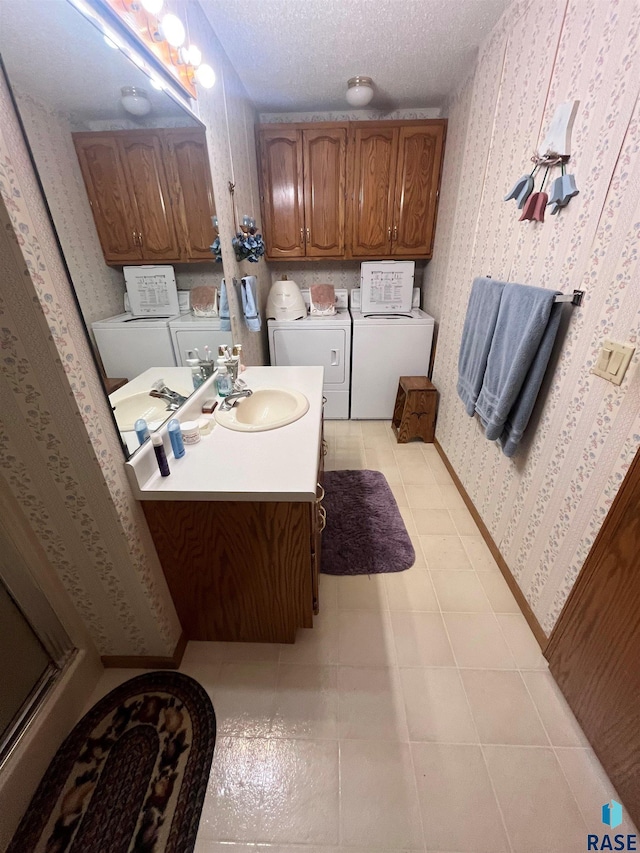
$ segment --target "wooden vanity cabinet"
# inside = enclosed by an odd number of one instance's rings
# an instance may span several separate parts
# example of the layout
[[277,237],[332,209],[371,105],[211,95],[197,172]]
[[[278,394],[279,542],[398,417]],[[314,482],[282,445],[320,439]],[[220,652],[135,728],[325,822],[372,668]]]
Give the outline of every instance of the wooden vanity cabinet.
[[[189,640],[293,643],[298,627],[313,628],[313,615],[318,612],[318,578],[323,515],[321,500],[323,493],[319,487],[316,502],[222,501],[142,501],[142,505],[183,631]],[[324,459],[321,449],[318,477],[319,485],[323,478]]]
[[74,133],[73,139],[105,259],[108,264],[171,263],[213,259],[209,247],[216,236],[210,219],[214,213],[213,196],[204,128],[186,128]]
[[320,124],[302,129],[297,126],[261,127],[257,133],[263,230],[267,260],[302,258],[337,258],[345,256],[345,209],[347,124],[327,126]]

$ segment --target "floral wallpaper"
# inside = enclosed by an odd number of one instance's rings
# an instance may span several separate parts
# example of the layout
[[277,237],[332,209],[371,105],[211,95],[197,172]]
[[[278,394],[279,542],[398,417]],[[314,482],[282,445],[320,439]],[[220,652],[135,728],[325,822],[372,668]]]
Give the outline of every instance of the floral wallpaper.
[[[271,275],[272,281],[277,281],[285,274],[302,288],[307,288],[311,285],[321,283],[333,284],[335,288],[350,289],[360,286],[360,272],[361,262],[357,260],[347,260],[343,261],[327,261],[308,263],[291,261],[287,262],[279,261],[271,267]],[[427,262],[419,259],[416,263],[414,283],[416,287],[420,286]]]
[[4,77],[0,76],[0,230],[0,266],[4,272],[0,305],[0,451],[1,475],[19,504],[91,634],[101,655],[171,655],[182,632],[140,507],[133,498],[125,476],[121,448],[90,353],[89,344],[58,249]]
[[[538,3],[519,2],[511,5],[482,49],[471,77],[450,102],[447,147],[433,261],[425,268],[424,305],[439,323],[433,380],[441,393],[437,436],[546,633],[551,631],[640,443],[640,393],[637,350],[622,386],[615,386],[589,373],[605,337],[637,346],[640,323],[640,106],[638,102],[640,74],[640,5],[623,1],[573,0],[559,3],[548,0]],[[478,275],[560,289],[586,291],[582,308],[565,308],[564,324],[521,452],[510,461],[485,437],[476,421],[467,417],[456,394],[457,358],[471,281]],[[547,127],[558,103],[575,99],[581,100],[573,132],[571,172],[581,192],[564,211],[542,223],[519,223],[514,204],[501,201],[515,179],[528,170],[529,158]]]

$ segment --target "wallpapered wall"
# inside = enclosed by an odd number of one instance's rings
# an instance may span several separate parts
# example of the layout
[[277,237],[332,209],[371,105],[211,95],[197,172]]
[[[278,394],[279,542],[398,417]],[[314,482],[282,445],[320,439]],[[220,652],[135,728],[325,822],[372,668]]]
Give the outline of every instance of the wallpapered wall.
[[4,77],[0,76],[0,243],[0,267],[4,273],[0,301],[0,474],[6,481],[102,654],[167,655],[173,652],[181,631],[141,509],[133,498],[125,476],[121,448],[55,240]]
[[400,109],[387,112],[373,109],[354,109],[341,111],[295,112],[273,113],[259,113],[259,123],[330,122],[357,121],[410,120],[440,118],[443,111],[439,108],[421,108],[419,109]]
[[[588,373],[605,338],[637,344],[640,304],[640,106],[638,101],[640,74],[640,4],[614,0],[605,4],[594,0],[544,1],[532,3],[517,2],[509,8],[482,49],[474,73],[449,106],[448,137],[434,257],[425,274],[426,309],[438,319],[439,331],[433,380],[442,394],[436,434],[546,633],[551,630],[640,443],[640,350],[620,388]],[[508,461],[495,444],[486,441],[476,419],[468,419],[456,394],[457,357],[472,278],[489,274],[498,279],[586,293],[582,308],[564,308],[568,315],[562,341],[557,347],[521,454]],[[574,130],[570,173],[574,173],[580,193],[564,211],[542,223],[519,223],[514,203],[501,200],[517,177],[529,170],[529,159],[559,102],[581,100]]]

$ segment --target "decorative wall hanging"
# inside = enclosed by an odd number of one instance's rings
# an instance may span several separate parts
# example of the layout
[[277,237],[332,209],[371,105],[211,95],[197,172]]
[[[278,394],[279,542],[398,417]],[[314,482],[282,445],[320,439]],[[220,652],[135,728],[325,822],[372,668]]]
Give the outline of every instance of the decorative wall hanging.
[[[237,262],[246,260],[256,264],[266,251],[262,235],[258,232],[255,219],[247,215],[242,217],[242,225],[238,226],[234,200],[235,184],[229,181],[229,191],[232,196],[232,202],[234,214],[234,222],[236,229],[236,233],[232,240],[232,244]],[[218,234],[210,248],[217,262],[222,262],[222,254],[219,235]],[[218,229],[218,218],[214,215],[212,222],[214,228]]]
[[[535,221],[544,222],[544,213],[547,206],[551,206],[551,214],[556,215],[560,209],[566,207],[572,198],[579,193],[573,175],[566,175],[565,169],[570,157],[571,132],[580,101],[574,101],[559,105],[554,114],[548,132],[538,150],[531,158],[534,166],[530,174],[526,174],[516,181],[508,194],[504,197],[504,201],[515,199],[518,209],[523,211],[518,221]],[[544,190],[550,169],[561,167],[561,174],[552,182],[550,198]],[[533,192],[535,174],[542,165],[546,168],[539,192]]]

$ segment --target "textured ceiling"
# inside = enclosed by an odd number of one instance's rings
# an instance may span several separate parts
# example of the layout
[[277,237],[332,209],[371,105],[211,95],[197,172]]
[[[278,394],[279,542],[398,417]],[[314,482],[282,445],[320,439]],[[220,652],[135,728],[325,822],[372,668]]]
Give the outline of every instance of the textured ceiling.
[[22,93],[29,94],[53,108],[88,119],[110,119],[128,116],[119,103],[121,86],[140,86],[147,91],[153,110],[149,117],[182,115],[184,111],[165,93],[154,90],[143,72],[124,54],[107,46],[101,33],[66,0],[0,0],[0,52],[11,83]]
[[257,0],[249,4],[235,0],[199,0],[254,103],[259,109],[295,111],[345,109],[346,80],[358,74],[373,77],[377,92],[368,108],[387,109],[439,106],[468,72],[479,47],[511,0]]

